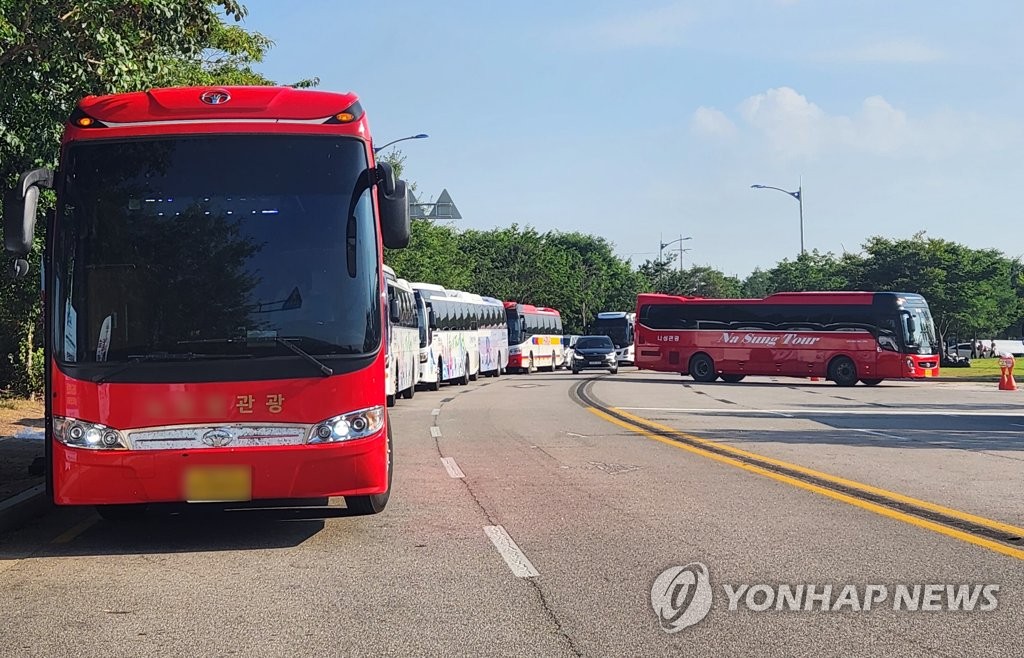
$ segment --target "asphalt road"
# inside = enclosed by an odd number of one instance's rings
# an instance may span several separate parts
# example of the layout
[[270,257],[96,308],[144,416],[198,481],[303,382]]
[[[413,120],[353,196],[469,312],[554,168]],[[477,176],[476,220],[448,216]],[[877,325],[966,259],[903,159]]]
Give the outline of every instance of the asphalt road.
[[[0,540],[0,655],[210,655],[808,655],[1017,655],[1024,644],[1024,416],[1024,393],[999,392],[994,385],[926,382],[843,389],[830,384],[762,378],[736,384],[697,385],[686,378],[622,369],[618,375],[552,373],[492,379],[417,395],[391,411],[396,430],[394,492],[387,511],[375,517],[347,517],[341,500],[325,506],[162,515],[129,526],[100,521],[90,510],[61,509]],[[652,582],[666,569],[698,562],[707,566],[713,607],[703,620],[673,633],[665,633],[651,605]],[[832,587],[830,606],[847,584],[859,593],[876,584],[889,597],[866,612],[848,604],[840,610],[755,609],[779,584]],[[942,610],[892,610],[897,587],[997,585],[995,610],[949,611],[942,597],[930,602]],[[727,587],[766,585],[754,599],[740,597],[731,611]]]

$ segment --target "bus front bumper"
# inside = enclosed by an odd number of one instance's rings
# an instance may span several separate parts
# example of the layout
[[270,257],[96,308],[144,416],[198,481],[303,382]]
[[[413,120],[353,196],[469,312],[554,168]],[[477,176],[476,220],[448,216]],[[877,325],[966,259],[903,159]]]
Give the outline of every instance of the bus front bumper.
[[380,494],[388,490],[386,429],[365,439],[329,444],[276,447],[216,448],[185,450],[147,450],[103,451],[67,447],[56,441],[53,445],[53,498],[56,505],[93,505],[172,502],[227,502],[268,499],[291,499]]

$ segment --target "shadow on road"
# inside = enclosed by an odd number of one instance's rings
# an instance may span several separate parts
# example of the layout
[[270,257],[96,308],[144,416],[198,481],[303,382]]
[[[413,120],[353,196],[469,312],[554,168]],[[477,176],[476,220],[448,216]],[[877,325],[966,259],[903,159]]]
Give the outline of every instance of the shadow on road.
[[[346,508],[317,504],[274,506],[207,504],[201,506],[171,505],[150,509],[139,519],[128,521],[95,520],[94,524],[66,543],[60,543],[60,537],[27,557],[36,558],[83,556],[235,551],[289,548],[300,545],[324,529],[327,520],[356,516]],[[27,556],[17,549],[7,550],[0,548],[0,560],[23,559]]]

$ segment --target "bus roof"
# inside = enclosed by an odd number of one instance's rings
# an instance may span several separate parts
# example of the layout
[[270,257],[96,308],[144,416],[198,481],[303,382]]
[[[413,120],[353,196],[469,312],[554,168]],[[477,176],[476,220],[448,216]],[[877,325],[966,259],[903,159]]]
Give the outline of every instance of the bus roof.
[[[201,120],[250,119],[256,121],[278,120],[309,121],[319,119],[326,120],[350,108],[359,101],[355,93],[342,93],[274,86],[212,87],[196,87],[157,88],[145,91],[99,96],[88,96],[81,101],[78,107],[82,113],[109,126],[113,124],[134,124],[157,121],[176,122]],[[215,103],[202,98],[209,92],[226,94],[227,98]],[[355,113],[355,122],[361,118],[362,109]]]
[[547,307],[539,307],[528,304],[523,304],[513,301],[504,301],[504,307],[508,310],[519,309],[519,312],[525,313],[548,314],[558,316],[560,316],[559,310]]
[[635,312],[600,312],[596,314],[596,319],[628,319],[632,317],[635,318]]
[[396,279],[388,281],[388,284],[394,287],[401,289],[410,293],[413,293],[414,291],[412,287],[408,281],[404,279],[396,278]]
[[805,305],[869,305],[882,300],[890,300],[895,303],[908,302],[912,305],[924,303],[923,297],[915,293],[852,291],[816,291],[814,292],[788,292],[776,293],[762,299],[722,299],[678,296],[655,293],[641,293],[638,297],[638,305],[645,303],[723,304],[782,304]]

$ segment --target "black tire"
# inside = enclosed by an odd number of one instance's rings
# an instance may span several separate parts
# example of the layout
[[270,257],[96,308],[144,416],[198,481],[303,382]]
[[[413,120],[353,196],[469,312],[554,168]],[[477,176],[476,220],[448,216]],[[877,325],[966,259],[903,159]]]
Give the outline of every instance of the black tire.
[[403,399],[409,400],[413,399],[415,393],[416,385],[412,383],[409,388],[402,392]]
[[739,374],[722,374],[720,376],[723,381],[729,383],[738,383],[742,381],[745,377],[745,375]]
[[714,363],[710,356],[704,353],[697,353],[691,359],[689,365],[689,372],[694,380],[703,383],[714,382],[718,376],[715,370]]
[[537,368],[534,361],[534,357],[532,353],[529,356],[528,365],[526,369],[526,374],[530,375],[536,372]]
[[614,367],[616,368],[610,368],[609,370],[609,374],[615,375],[618,371],[618,367]]
[[549,369],[546,369],[551,372],[555,372],[556,370],[556,357],[555,352],[551,352],[551,364]]
[[881,383],[884,379],[874,378],[867,379],[861,379],[862,383],[867,386],[875,386]]
[[502,371],[501,358],[501,353],[497,353],[497,359],[496,368],[494,373],[494,377],[501,377],[503,373]]
[[121,504],[119,505],[99,505],[95,508],[100,517],[107,521],[119,523],[136,522],[142,520],[145,516],[149,506],[145,504]]
[[465,362],[465,369],[464,373],[462,377],[458,379],[457,384],[461,386],[464,386],[469,384],[471,378],[469,373],[470,365],[468,355]]
[[442,382],[441,378],[443,369],[443,360],[439,357],[437,364],[437,368],[436,377],[435,381],[431,382],[427,384],[427,389],[430,391],[438,391],[440,388]]
[[573,374],[578,374],[580,373],[580,369],[576,368],[572,368],[572,370],[571,370]]
[[828,379],[843,387],[853,386],[858,382],[858,377],[855,363],[848,357],[844,356],[840,356],[833,359],[830,363],[828,369]]
[[387,490],[381,494],[345,497],[347,509],[354,515],[369,515],[376,514],[384,510],[389,500],[393,476],[393,464],[392,437],[390,420],[386,417],[387,427]]
[[386,396],[386,406],[390,408],[395,406],[396,404],[396,396],[394,395],[390,395],[390,394]]

